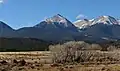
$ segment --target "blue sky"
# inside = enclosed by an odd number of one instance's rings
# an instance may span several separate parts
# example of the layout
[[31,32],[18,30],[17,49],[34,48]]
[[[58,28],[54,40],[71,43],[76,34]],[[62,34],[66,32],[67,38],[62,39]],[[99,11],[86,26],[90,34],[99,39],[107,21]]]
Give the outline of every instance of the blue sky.
[[45,18],[50,17],[54,15],[59,13],[60,14],[67,18],[71,21],[76,21],[76,18],[78,15],[81,16],[91,19],[97,17],[101,15],[110,15],[114,17],[119,18],[120,16],[120,0],[0,0],[0,20],[4,21],[5,22],[13,28],[17,29],[18,28],[29,26],[31,26],[35,25],[41,21]]

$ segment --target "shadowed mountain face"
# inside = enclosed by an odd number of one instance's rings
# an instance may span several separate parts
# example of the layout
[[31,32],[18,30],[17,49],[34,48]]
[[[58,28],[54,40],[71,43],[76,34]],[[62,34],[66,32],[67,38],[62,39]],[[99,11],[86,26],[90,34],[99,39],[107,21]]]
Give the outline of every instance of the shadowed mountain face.
[[86,29],[86,30],[83,32],[87,34],[88,33],[91,35],[98,37],[109,37],[110,36],[115,38],[116,36],[116,38],[119,37],[120,33],[120,32],[118,32],[120,28],[120,25],[111,25],[101,24],[98,24],[94,25]]

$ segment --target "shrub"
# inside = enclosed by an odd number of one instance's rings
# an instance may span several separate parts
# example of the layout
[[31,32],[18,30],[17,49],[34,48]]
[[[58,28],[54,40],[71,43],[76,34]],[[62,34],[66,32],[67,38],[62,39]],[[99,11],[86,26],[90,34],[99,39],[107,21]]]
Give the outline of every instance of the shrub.
[[103,48],[98,44],[92,44],[86,49],[91,50],[101,50]]
[[82,41],[77,42],[73,41],[69,42],[68,42],[61,45],[60,44],[56,45],[53,45],[49,46],[50,51],[52,51],[53,55],[53,61],[56,62],[60,63],[59,62],[61,63],[67,62],[71,62],[78,61],[76,62],[80,61],[83,61],[84,59],[85,58],[80,58],[83,53],[82,51],[81,53],[81,50],[85,50],[86,48],[90,46],[89,44]]

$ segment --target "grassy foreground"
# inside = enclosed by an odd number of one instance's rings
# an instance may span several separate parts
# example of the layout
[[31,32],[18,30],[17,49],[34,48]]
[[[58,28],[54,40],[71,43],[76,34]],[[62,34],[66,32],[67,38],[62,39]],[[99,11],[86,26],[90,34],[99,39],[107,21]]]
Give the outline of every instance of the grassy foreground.
[[[102,63],[98,62],[90,62],[92,63],[88,62],[84,63],[66,64],[57,64],[53,63],[52,58],[51,52],[49,51],[41,51],[43,52],[37,51],[39,52],[35,51],[37,52],[0,52],[0,71],[120,71],[120,66],[119,61],[114,61],[114,60],[110,62],[100,62]],[[103,52],[106,53],[112,53],[117,52],[119,56],[119,51],[113,51],[111,52]],[[102,51],[101,53],[103,53]]]

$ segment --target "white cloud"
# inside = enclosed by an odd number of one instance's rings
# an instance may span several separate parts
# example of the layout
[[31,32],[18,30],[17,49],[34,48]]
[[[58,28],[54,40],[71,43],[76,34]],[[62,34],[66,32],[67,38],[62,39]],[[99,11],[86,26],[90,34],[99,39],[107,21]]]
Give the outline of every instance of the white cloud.
[[79,14],[76,18],[77,19],[82,19],[87,18],[87,16],[83,14]]
[[4,0],[0,0],[0,4],[4,2]]

